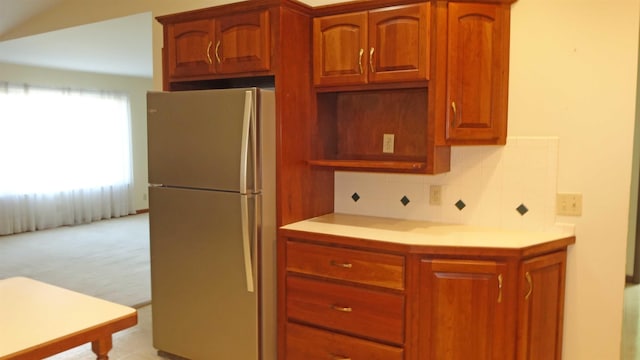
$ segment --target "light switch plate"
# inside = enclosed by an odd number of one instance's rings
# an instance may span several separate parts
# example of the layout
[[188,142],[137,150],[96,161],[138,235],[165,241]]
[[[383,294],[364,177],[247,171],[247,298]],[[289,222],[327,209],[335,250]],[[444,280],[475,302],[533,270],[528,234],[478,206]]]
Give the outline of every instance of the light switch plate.
[[582,194],[576,193],[558,193],[556,199],[556,214],[564,216],[582,216]]
[[438,206],[442,205],[442,186],[440,185],[430,185],[429,192],[429,204],[434,206]]
[[383,153],[394,153],[394,134],[383,134]]

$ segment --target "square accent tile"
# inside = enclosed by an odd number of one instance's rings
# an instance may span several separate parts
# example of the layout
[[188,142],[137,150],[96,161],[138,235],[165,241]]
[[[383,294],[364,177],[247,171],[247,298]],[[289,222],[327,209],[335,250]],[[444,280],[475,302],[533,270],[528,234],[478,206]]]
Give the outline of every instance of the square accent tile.
[[350,197],[352,198],[354,202],[357,202],[360,198],[360,197],[357,192],[355,193]]
[[400,200],[404,206],[408,206],[407,205],[410,201],[406,196],[402,196],[404,197]]
[[458,210],[463,210],[466,206],[466,205],[461,199],[459,200],[454,204]]
[[516,211],[522,215],[522,216],[526,214],[529,210],[524,204],[520,204],[516,209]]

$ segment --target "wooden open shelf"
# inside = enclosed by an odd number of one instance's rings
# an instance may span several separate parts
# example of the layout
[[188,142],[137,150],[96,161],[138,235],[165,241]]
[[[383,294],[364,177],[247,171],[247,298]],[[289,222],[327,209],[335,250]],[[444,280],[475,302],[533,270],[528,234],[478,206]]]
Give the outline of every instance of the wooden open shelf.
[[315,166],[329,167],[337,169],[377,170],[402,171],[420,171],[426,168],[426,163],[418,161],[391,161],[369,160],[343,160],[321,159],[307,161],[309,164]]

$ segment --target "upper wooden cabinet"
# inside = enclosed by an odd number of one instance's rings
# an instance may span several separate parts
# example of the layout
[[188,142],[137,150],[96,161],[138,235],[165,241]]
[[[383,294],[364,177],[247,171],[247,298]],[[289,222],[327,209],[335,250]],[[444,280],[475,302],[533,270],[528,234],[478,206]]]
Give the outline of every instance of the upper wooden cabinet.
[[271,35],[269,17],[269,11],[262,11],[237,14],[216,19],[216,47],[215,51],[217,72],[226,74],[237,73],[257,72],[270,70],[271,47],[270,42]]
[[314,65],[314,84],[318,86],[332,86],[387,82],[427,80],[428,76],[429,62],[429,3],[417,4],[391,7],[365,11],[318,17],[314,19],[313,31]]
[[509,43],[509,18],[510,6],[501,4],[464,3],[450,2],[448,6],[447,23],[447,47],[445,136],[447,144],[504,144],[506,140],[507,122]]
[[271,64],[270,43],[271,36],[268,10],[260,10],[207,19],[185,21],[168,24],[166,28],[167,68],[169,79],[175,79],[208,76],[219,74],[234,74],[268,72]]
[[207,20],[199,20],[168,25],[166,30],[170,47],[168,54],[169,72],[169,77],[182,77],[207,74],[216,72],[213,64],[211,56],[211,48],[213,44],[214,32],[214,25],[213,21]]
[[385,8],[369,11],[369,82],[386,82],[424,80],[428,79],[429,69],[429,55],[430,33],[429,29],[430,7],[428,3]]
[[279,180],[276,186],[277,226],[333,211],[333,196],[310,196],[304,201],[300,201],[299,194],[328,194],[333,192],[333,175],[324,169],[310,168],[307,162],[310,157],[310,145],[313,141],[312,134],[314,104],[312,91],[313,87],[311,74],[312,54],[311,40],[313,9],[301,2],[294,0],[253,0],[235,2],[194,10],[160,16],[156,18],[163,27],[163,90],[175,91],[240,87],[259,87],[274,88],[276,99],[275,116],[277,140],[275,149],[269,149],[276,153]]
[[338,15],[315,18],[313,23],[314,61],[314,84],[319,85],[330,85],[359,84],[366,83],[367,75],[365,71],[367,65],[364,53],[367,47],[367,19],[366,12],[359,12],[350,14]]

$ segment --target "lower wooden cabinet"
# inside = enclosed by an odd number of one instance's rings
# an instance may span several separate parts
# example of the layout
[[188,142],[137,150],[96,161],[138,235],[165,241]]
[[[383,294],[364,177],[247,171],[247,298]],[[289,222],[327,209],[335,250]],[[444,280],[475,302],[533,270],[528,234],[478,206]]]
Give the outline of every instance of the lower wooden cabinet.
[[307,323],[380,341],[402,345],[404,341],[404,296],[397,294],[340,284],[303,278],[290,275],[287,279],[287,312],[289,319]]
[[575,239],[564,239],[547,243],[535,250],[465,247],[411,246],[335,236],[306,235],[298,231],[294,236],[281,236],[278,247],[279,255],[279,360],[298,360],[361,360],[379,359],[408,360],[560,360],[562,351],[562,327],[565,279],[566,249]]
[[498,261],[435,259],[421,260],[420,268],[419,309],[421,359],[439,360],[444,359],[472,359],[476,360],[507,359],[512,358],[504,354],[505,325],[507,311],[504,290],[507,265]]
[[286,349],[285,356],[280,358],[306,360],[400,360],[404,360],[404,352],[402,348],[390,346],[357,338],[294,323],[287,323],[286,328]]
[[560,360],[562,356],[562,330],[564,301],[566,250],[534,258],[524,261],[520,267],[520,288],[518,296],[518,351],[517,356],[518,360],[542,359],[547,360]]
[[323,245],[291,240],[281,246],[280,258],[285,260],[286,275],[283,281],[286,294],[283,305],[286,316],[286,359],[311,359],[336,360],[357,359],[404,360],[406,306],[405,301],[405,256],[366,250]]

